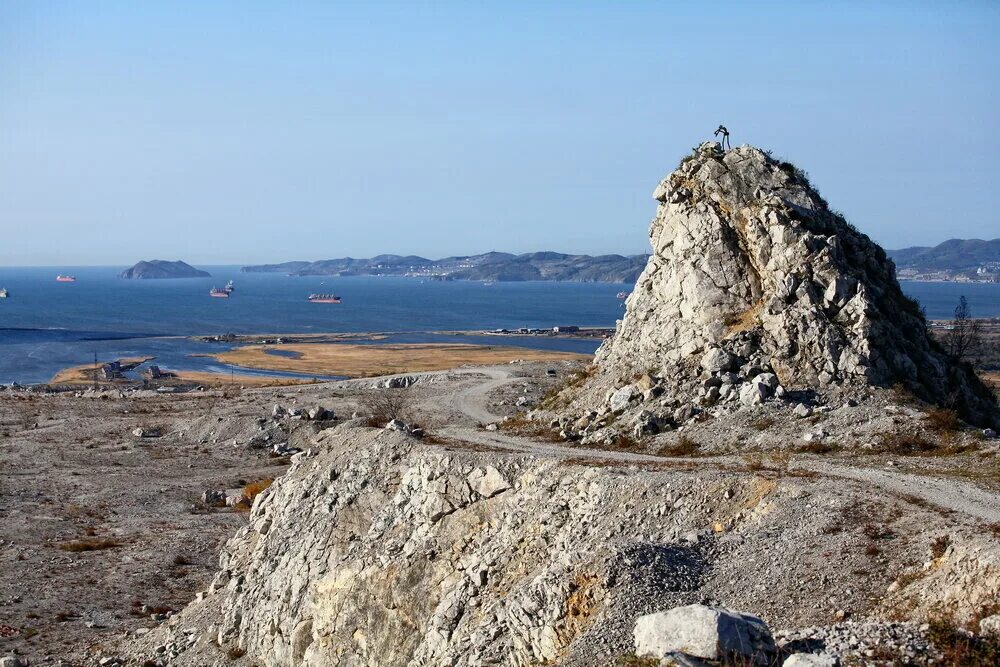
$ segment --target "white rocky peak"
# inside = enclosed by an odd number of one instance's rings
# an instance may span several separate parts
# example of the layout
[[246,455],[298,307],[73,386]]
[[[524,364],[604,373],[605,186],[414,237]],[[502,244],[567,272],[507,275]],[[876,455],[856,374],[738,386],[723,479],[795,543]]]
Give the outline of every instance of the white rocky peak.
[[990,397],[971,373],[949,361],[930,341],[920,307],[900,291],[893,264],[882,249],[831,209],[799,169],[749,145],[724,152],[716,142],[699,145],[653,192],[658,208],[650,228],[652,254],[629,299],[617,332],[596,354],[600,373],[594,382],[606,389],[650,370],[668,380],[675,394],[687,391],[702,375],[751,368],[774,372],[782,387],[824,390],[853,385],[893,386],[900,383],[922,398],[936,403],[952,402],[970,421],[991,421]]

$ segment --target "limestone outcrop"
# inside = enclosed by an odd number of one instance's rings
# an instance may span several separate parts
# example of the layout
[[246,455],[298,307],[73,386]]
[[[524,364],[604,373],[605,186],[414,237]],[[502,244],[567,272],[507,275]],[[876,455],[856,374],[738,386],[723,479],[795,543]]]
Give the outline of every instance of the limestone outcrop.
[[[860,608],[892,582],[888,576],[863,569],[870,560],[847,533],[829,533],[816,545],[817,527],[839,521],[844,507],[861,501],[866,489],[845,488],[842,482],[786,481],[780,486],[751,474],[585,465],[527,455],[444,448],[393,431],[345,426],[324,430],[309,451],[296,456],[292,467],[256,498],[246,526],[224,547],[215,581],[187,609],[138,641],[130,660],[182,666],[249,664],[299,667],[531,665],[556,664],[572,667],[612,663],[635,650],[633,633],[638,617],[708,600],[759,614],[771,627],[823,623],[837,607]],[[922,544],[902,541],[887,557],[885,571],[897,571],[922,557]],[[932,536],[942,531],[940,516],[916,509]],[[839,593],[832,602],[830,579],[836,572]],[[801,605],[773,592],[787,589]],[[835,562],[826,557],[830,549],[844,554]],[[970,538],[953,533],[955,543]],[[993,601],[994,592],[976,603]]]
[[[723,152],[717,143],[704,143],[654,189],[657,211],[649,232],[653,252],[629,299],[615,335],[600,348],[596,357],[598,373],[588,384],[592,396],[576,405],[581,408],[646,374],[665,379],[666,394],[706,394],[705,378],[717,378],[709,402],[729,399],[749,406],[794,388],[828,392],[846,388],[902,386],[925,401],[956,408],[969,422],[996,422],[995,400],[967,367],[948,358],[929,338],[920,306],[901,292],[893,264],[882,249],[829,207],[800,170],[751,146]],[[763,373],[769,375],[764,383],[734,387]],[[631,399],[615,392],[608,399],[621,402]]]

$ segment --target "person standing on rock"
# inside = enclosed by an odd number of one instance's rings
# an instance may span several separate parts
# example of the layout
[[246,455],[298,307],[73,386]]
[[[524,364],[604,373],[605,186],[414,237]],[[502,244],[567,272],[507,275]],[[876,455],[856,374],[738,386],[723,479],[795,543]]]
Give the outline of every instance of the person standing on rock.
[[730,134],[728,130],[724,125],[720,124],[714,134],[717,138],[721,133],[722,137],[721,144],[724,151],[727,147],[731,149],[731,144],[729,140],[729,136]]

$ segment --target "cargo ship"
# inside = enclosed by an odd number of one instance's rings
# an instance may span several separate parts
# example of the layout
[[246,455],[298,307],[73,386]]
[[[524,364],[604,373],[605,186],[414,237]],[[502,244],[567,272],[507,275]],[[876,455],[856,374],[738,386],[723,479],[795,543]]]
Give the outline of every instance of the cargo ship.
[[214,287],[209,291],[209,296],[216,298],[229,298],[231,292]]
[[75,276],[65,275],[59,274],[61,275],[57,275],[56,280],[58,282],[76,282]]
[[341,304],[341,299],[339,296],[327,294],[310,294],[307,300],[312,303],[324,303]]

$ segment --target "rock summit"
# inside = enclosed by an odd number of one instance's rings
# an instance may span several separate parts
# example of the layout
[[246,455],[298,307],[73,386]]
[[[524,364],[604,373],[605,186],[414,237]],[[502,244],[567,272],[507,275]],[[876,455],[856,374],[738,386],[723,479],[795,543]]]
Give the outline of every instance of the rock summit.
[[741,387],[737,396],[746,405],[780,387],[826,392],[844,388],[902,386],[925,401],[954,408],[969,421],[980,423],[995,421],[995,400],[970,370],[949,357],[930,339],[920,305],[901,292],[893,264],[883,249],[830,208],[801,170],[749,145],[724,152],[718,143],[708,142],[695,149],[653,192],[658,207],[649,231],[653,252],[628,301],[615,335],[600,348],[596,357],[598,371],[588,384],[609,392],[649,372],[667,380],[667,392],[680,393],[702,386],[707,375],[741,383],[763,373],[770,375],[756,388]]

